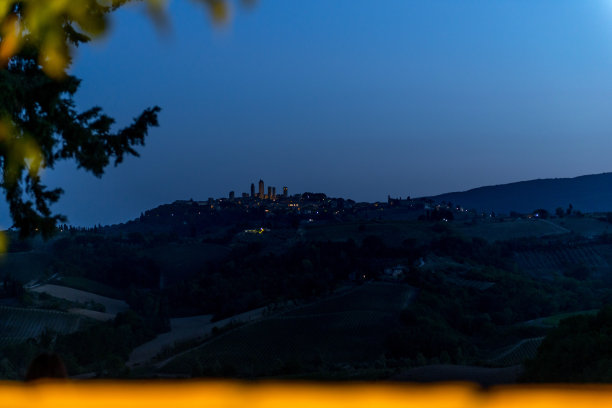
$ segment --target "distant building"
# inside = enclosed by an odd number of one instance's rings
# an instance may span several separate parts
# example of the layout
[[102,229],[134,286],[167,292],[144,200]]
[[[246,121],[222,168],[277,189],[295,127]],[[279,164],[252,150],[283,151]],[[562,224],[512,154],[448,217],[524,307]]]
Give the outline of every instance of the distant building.
[[388,197],[387,202],[390,207],[394,207],[415,208],[417,203],[413,200],[411,200],[410,196],[407,196],[405,200],[400,197],[396,198],[392,198],[389,194]]
[[250,195],[253,199],[255,196],[255,187],[254,183],[251,183],[250,191]]
[[272,187],[272,197],[270,197],[274,200],[276,200],[276,188],[274,187]]
[[398,265],[393,267],[387,268],[384,269],[382,278],[384,279],[382,280],[393,281],[399,281],[405,276],[408,269],[406,266],[402,265]]
[[288,189],[285,185],[283,188],[283,197],[286,198],[288,197]]
[[232,200],[235,198],[235,193],[234,191],[230,191],[229,194],[229,199]]
[[272,187],[270,186],[268,186],[268,192],[267,197],[268,199],[272,199]]
[[260,199],[264,199],[265,192],[264,191],[264,181],[260,179],[259,182],[259,197]]
[[249,198],[249,194],[245,192],[242,193],[242,198]]

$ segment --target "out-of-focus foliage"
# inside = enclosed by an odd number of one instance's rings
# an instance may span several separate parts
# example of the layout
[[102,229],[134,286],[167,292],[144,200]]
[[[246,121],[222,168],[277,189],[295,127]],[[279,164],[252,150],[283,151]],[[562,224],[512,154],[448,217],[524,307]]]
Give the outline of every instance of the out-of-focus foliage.
[[[41,182],[40,173],[42,169],[51,168],[58,159],[75,159],[77,166],[87,169],[99,177],[110,162],[120,163],[126,154],[138,156],[133,147],[143,144],[149,128],[158,125],[157,119],[158,107],[149,108],[135,118],[131,125],[116,132],[110,130],[115,121],[106,115],[97,106],[83,112],[76,112],[73,97],[78,88],[80,80],[68,74],[74,48],[106,33],[109,28],[109,20],[116,9],[129,3],[140,3],[150,15],[153,22],[162,25],[167,19],[166,0],[32,0],[12,1],[0,0],[0,168],[2,172],[1,186],[5,193],[14,224],[23,236],[39,232],[46,236],[53,232],[56,222],[65,218],[51,213],[50,205],[59,199],[62,189],[47,190]],[[223,22],[229,18],[230,4],[224,0],[192,0],[205,6],[214,22]],[[242,0],[246,4],[253,2]]]
[[[168,0],[52,0],[36,0],[6,1],[0,0],[0,59],[3,66],[26,45],[33,46],[39,50],[38,61],[48,75],[55,77],[62,76],[71,59],[71,48],[105,33],[109,26],[109,17],[114,10],[128,3],[143,3],[154,21],[162,25],[167,17],[165,10]],[[214,22],[226,22],[230,15],[230,4],[225,0],[191,0],[195,3],[204,5]],[[242,0],[241,3],[246,6],[253,4],[256,0]]]

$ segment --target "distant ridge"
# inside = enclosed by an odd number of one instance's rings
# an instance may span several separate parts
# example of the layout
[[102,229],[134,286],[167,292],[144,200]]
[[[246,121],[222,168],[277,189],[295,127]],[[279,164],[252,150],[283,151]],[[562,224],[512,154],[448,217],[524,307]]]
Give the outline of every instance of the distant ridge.
[[583,212],[603,212],[612,211],[612,173],[603,173],[595,175],[588,175],[570,178],[539,179],[499,185],[481,187],[462,192],[449,193],[428,197],[438,202],[443,201],[450,202],[468,209],[474,208],[480,211],[494,211],[498,213],[507,213],[514,211],[521,213],[526,213],[541,208],[553,211],[559,207],[566,209],[571,202],[575,210]]

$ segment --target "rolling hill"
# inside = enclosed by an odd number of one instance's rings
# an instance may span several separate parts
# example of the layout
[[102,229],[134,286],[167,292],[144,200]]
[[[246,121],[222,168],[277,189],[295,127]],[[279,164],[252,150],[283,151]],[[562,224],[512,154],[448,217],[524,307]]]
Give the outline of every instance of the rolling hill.
[[588,175],[571,178],[540,179],[499,185],[481,187],[462,192],[447,193],[435,196],[427,197],[439,202],[448,201],[469,209],[473,208],[482,211],[494,211],[498,213],[507,213],[514,211],[521,213],[526,213],[542,207],[552,212],[559,207],[566,209],[571,203],[574,209],[584,213],[591,212],[603,212],[612,211],[612,173],[603,173],[595,175]]

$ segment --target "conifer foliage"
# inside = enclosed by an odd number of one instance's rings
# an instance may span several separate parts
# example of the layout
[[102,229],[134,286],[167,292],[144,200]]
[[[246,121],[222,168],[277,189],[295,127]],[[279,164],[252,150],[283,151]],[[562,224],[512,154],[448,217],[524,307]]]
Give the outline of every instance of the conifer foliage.
[[40,173],[43,168],[51,169],[60,160],[74,160],[79,167],[101,177],[107,165],[120,163],[126,155],[138,156],[136,147],[143,144],[150,128],[158,125],[159,106],[149,107],[136,116],[131,124],[119,130],[113,130],[114,119],[103,113],[99,106],[78,112],[73,99],[81,80],[65,72],[70,65],[70,49],[83,43],[106,29],[106,15],[127,1],[108,1],[106,5],[93,1],[64,2],[75,6],[54,14],[52,8],[40,11],[41,7],[55,3],[47,1],[20,1],[0,7],[0,155],[1,187],[6,197],[14,224],[23,237],[38,233],[48,236],[54,231],[56,223],[65,220],[64,216],[51,212],[50,205],[58,200],[63,191],[59,188],[49,189],[42,183]]

